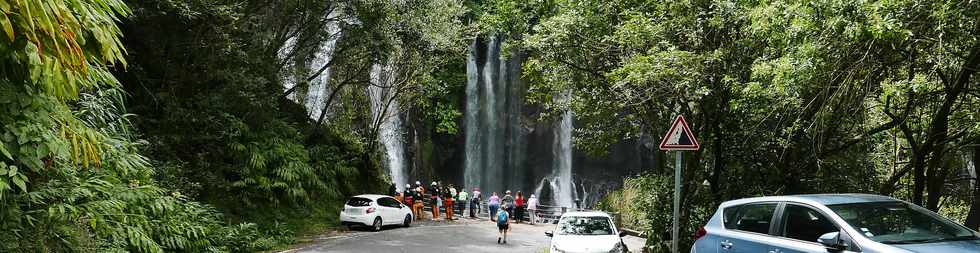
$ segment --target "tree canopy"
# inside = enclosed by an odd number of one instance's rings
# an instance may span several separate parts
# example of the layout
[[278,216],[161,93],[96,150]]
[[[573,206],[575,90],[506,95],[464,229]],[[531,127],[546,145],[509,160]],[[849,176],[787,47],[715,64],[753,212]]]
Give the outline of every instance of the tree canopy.
[[[431,176],[438,166],[450,166],[461,139],[469,45],[481,37],[505,37],[504,55],[521,53],[527,102],[542,108],[539,120],[546,121],[569,110],[575,116],[575,149],[597,157],[607,155],[611,146],[626,140],[657,140],[676,115],[685,115],[704,147],[685,160],[684,234],[703,224],[719,202],[749,196],[837,192],[877,193],[908,200],[976,228],[980,227],[980,119],[980,18],[980,2],[909,0],[844,1],[636,0],[505,0],[483,1],[441,0],[294,0],[272,1],[182,0],[0,0],[0,197],[0,251],[252,252],[289,245],[296,235],[335,225],[341,202],[352,194],[384,191],[390,182],[382,161],[381,126],[388,117],[404,118],[410,162],[418,175]],[[625,224],[649,231],[664,231],[670,224],[671,165],[663,162],[673,154],[655,151],[655,162],[604,200],[603,207],[623,213]],[[666,250],[662,233],[647,233],[654,250]]]

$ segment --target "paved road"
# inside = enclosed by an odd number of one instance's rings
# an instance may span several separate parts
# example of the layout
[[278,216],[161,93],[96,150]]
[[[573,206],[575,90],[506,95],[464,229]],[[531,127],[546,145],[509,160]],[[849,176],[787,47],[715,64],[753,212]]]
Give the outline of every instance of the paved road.
[[[485,220],[474,220],[464,219],[459,221],[422,221],[415,223],[409,228],[386,228],[382,232],[351,231],[315,239],[313,243],[286,252],[292,253],[347,252],[417,252],[421,253],[454,252],[532,253],[545,252],[550,243],[550,238],[544,235],[544,231],[550,231],[554,229],[554,225],[542,225],[512,224],[512,229],[508,239],[508,244],[496,244],[497,231],[494,224]],[[642,239],[628,237],[627,244],[638,249],[643,243]]]

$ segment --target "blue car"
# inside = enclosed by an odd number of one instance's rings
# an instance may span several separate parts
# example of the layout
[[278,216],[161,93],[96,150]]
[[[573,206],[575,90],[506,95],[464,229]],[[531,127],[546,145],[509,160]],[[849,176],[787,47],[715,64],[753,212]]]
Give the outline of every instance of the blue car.
[[750,198],[724,202],[705,226],[697,231],[695,244],[689,252],[694,253],[846,253],[852,252],[875,253],[959,253],[980,252],[980,234],[926,209],[910,203],[884,196],[861,194],[825,194]]

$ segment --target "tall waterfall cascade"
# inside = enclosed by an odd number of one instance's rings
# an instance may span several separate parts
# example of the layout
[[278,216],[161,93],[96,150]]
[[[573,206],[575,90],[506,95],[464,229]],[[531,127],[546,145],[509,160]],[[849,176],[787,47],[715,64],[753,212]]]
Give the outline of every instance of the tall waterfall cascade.
[[373,64],[370,73],[371,85],[366,89],[369,98],[373,124],[378,124],[378,140],[382,145],[385,156],[384,163],[388,169],[391,182],[395,184],[398,190],[402,191],[408,182],[405,159],[404,140],[402,133],[402,124],[399,105],[392,87],[394,79],[394,67],[390,64]]
[[523,162],[524,140],[526,133],[522,130],[520,116],[523,112],[524,83],[520,79],[520,71],[522,60],[520,55],[512,56],[506,59],[501,59],[501,39],[495,37],[476,39],[471,45],[467,60],[466,100],[464,118],[465,130],[465,154],[463,180],[464,186],[469,188],[478,187],[485,193],[497,192],[501,193],[506,190],[518,190],[524,187],[528,169]]
[[[282,48],[278,52],[279,60],[284,62],[283,87],[284,91],[293,91],[286,97],[291,100],[304,105],[310,118],[314,120],[329,119],[332,111],[326,104],[332,91],[330,86],[331,76],[331,62],[333,58],[338,40],[342,38],[342,31],[338,22],[330,22],[325,25],[322,32],[330,35],[329,39],[321,43],[311,57],[307,58],[298,55],[296,43],[303,40],[298,36],[288,37]],[[373,64],[369,74],[371,85],[366,90],[370,103],[372,123],[378,123],[378,140],[385,155],[383,163],[389,172],[390,179],[401,190],[408,181],[407,176],[406,158],[402,133],[403,128],[400,113],[399,105],[395,98],[391,88],[394,67],[389,64]],[[340,15],[339,11],[334,10],[324,15],[329,19],[337,19]],[[307,85],[298,87],[301,83]],[[295,59],[288,57],[300,57]]]
[[466,98],[464,125],[465,138],[464,183],[464,187],[485,187],[482,189],[489,190],[483,185],[482,154],[482,144],[479,132],[480,122],[480,101],[478,89],[478,70],[476,53],[476,40],[471,45],[467,58],[467,82],[465,90]]
[[[570,207],[575,206],[574,202],[577,198],[577,190],[572,180],[572,133],[573,129],[572,114],[571,110],[565,110],[559,120],[555,123],[555,127],[553,143],[553,169],[550,178],[543,179],[542,182],[548,182],[548,186],[551,186],[552,199],[560,206]],[[565,103],[569,102],[571,94],[569,90],[565,90],[556,100],[560,103]],[[536,194],[540,195],[541,186],[536,188]]]
[[[539,194],[543,204],[573,207],[576,191],[572,178],[572,112],[565,112],[562,117],[551,124],[541,125],[530,112],[524,100],[527,87],[521,77],[521,67],[526,56],[521,52],[502,52],[503,37],[494,36],[473,40],[467,59],[467,68],[466,98],[464,118],[465,130],[465,154],[463,179],[465,187],[480,187],[484,193],[511,191],[524,191],[527,198],[531,193]],[[532,144],[541,142],[544,137],[553,145],[542,147]],[[558,97],[566,99],[571,95],[567,92]],[[553,133],[549,136],[543,136],[544,133]],[[548,196],[540,196],[547,191]]]
[[[328,40],[321,43],[310,58],[301,57],[294,59],[288,57],[297,57],[296,43],[302,39],[297,35],[289,37],[277,53],[280,61],[284,61],[284,79],[284,91],[296,90],[286,96],[291,100],[304,105],[311,119],[317,119],[326,109],[326,104],[330,90],[331,70],[329,66],[334,54],[337,42],[341,37],[341,29],[338,22],[331,22],[324,25],[323,32],[331,35]],[[333,19],[339,17],[339,12],[334,11],[325,14],[327,18]],[[303,87],[295,87],[302,83],[308,83]]]

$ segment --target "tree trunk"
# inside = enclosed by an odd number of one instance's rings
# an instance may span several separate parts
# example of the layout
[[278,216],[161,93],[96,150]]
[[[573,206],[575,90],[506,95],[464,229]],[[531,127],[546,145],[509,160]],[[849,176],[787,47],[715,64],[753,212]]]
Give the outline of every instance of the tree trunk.
[[[939,211],[939,206],[941,198],[944,194],[945,182],[948,175],[948,169],[944,168],[942,164],[936,164],[935,167],[931,166],[930,167],[927,173],[928,180],[927,185],[928,194],[926,198],[926,207],[931,210],[937,212]],[[937,158],[938,163],[942,163],[943,158]]]
[[[923,159],[920,154],[915,154],[912,161],[913,173],[912,203],[917,205],[922,206],[924,202],[924,197],[926,177],[926,171]],[[920,151],[923,152],[928,152],[926,151]]]
[[971,229],[976,230],[980,227],[980,181],[977,180],[980,175],[980,145],[975,145],[973,148],[973,162],[972,160],[974,174],[973,183],[974,188],[973,193],[973,198],[970,210],[964,223],[964,225]]

